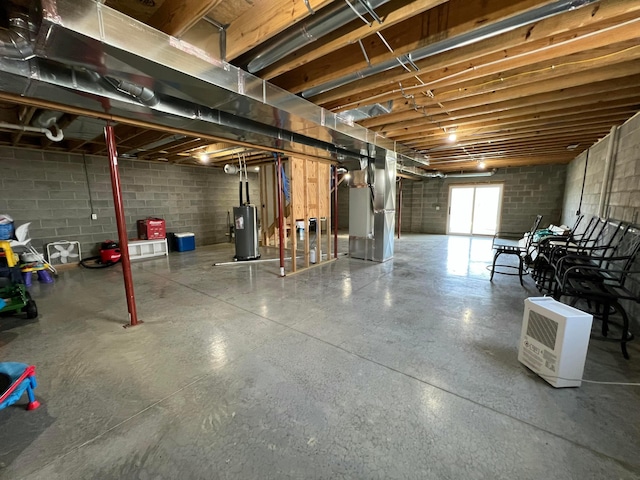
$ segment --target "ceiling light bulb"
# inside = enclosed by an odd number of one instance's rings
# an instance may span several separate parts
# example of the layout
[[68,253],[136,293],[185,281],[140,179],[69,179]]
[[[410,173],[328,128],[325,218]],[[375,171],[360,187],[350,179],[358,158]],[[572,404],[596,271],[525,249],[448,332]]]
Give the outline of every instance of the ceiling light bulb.
[[486,167],[486,165],[484,161],[482,161],[478,163],[478,168],[481,169],[485,169]]
[[345,180],[349,180],[351,178],[351,174],[350,173],[346,173],[344,176]]
[[455,142],[457,138],[457,136],[455,132],[449,134],[448,139],[451,142]]
[[256,167],[253,169],[257,172],[259,172],[260,171],[260,167]]
[[202,163],[207,163],[209,160],[209,155],[206,153],[201,153],[200,155],[199,153],[199,158]]

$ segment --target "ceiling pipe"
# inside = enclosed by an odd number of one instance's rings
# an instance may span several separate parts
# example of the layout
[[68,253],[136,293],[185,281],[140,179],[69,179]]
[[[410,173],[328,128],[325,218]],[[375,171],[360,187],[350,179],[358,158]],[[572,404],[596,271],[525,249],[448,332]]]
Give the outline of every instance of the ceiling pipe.
[[446,176],[440,172],[428,172],[423,170],[416,167],[412,167],[396,164],[396,170],[397,172],[423,178],[443,178]]
[[57,124],[58,118],[59,113],[49,110],[45,110],[39,114],[32,120],[31,125],[35,127],[47,128],[51,128],[53,126]]
[[138,85],[128,81],[109,77],[103,77],[118,90],[124,93],[128,94],[137,99],[143,104],[150,107],[156,106],[159,102],[159,100],[154,91],[146,87]]
[[56,124],[53,124],[54,133],[49,128],[41,127],[35,127],[23,125],[12,124],[4,122],[0,122],[0,129],[4,129],[17,130],[25,132],[40,133],[44,134],[49,140],[53,142],[57,142],[61,141],[64,137],[63,132]]
[[305,90],[300,94],[305,98],[310,98],[367,77],[387,71],[402,65],[411,65],[428,57],[446,52],[453,49],[470,45],[539,21],[550,17],[576,9],[598,1],[599,0],[561,0],[476,29],[420,48],[412,52],[363,69],[342,77]]
[[[106,110],[112,115],[180,129],[193,133],[214,136],[220,140],[331,159],[339,162],[360,161],[358,150],[379,148],[411,155],[409,148],[358,125],[351,125],[339,116],[258,78],[230,64],[200,54],[174,38],[138,23],[121,13],[90,0],[41,0],[39,10],[33,13],[33,21],[38,27],[30,37],[35,57],[25,60],[15,53],[10,57],[0,57],[0,89],[6,92],[42,100],[72,105],[100,113]],[[75,48],[80,38],[83,49]],[[0,10],[8,11],[4,2]]]
[[484,172],[465,172],[445,174],[444,173],[443,178],[462,178],[485,177],[489,177],[494,175],[497,171],[496,169],[492,169],[492,170]]
[[9,13],[9,28],[0,28],[0,57],[4,58],[20,60],[28,60],[34,57],[33,45],[30,39],[32,33],[37,30],[36,26],[31,22],[27,14],[21,12],[13,11]]
[[[308,146],[331,153],[337,157],[344,159],[351,157],[360,158],[356,154],[333,144],[281,128],[265,124],[220,110],[155,92],[145,87],[116,79],[102,77],[97,72],[49,62],[43,62],[39,58],[31,59],[29,82],[37,81],[133,105],[143,104],[142,96],[151,104],[146,106],[160,113],[188,120],[193,120],[218,125],[246,133],[250,133]],[[54,136],[47,128],[25,127],[25,131],[35,131],[52,135],[52,140],[58,137],[59,133]],[[11,65],[0,57],[0,70],[11,72]]]
[[306,20],[285,31],[276,37],[265,46],[254,49],[254,56],[249,62],[247,68],[250,73],[255,73],[269,66],[288,55],[296,51],[305,45],[314,41],[341,27],[378,7],[388,2],[390,0],[365,0],[356,2],[350,7],[347,3],[337,2],[316,13]]

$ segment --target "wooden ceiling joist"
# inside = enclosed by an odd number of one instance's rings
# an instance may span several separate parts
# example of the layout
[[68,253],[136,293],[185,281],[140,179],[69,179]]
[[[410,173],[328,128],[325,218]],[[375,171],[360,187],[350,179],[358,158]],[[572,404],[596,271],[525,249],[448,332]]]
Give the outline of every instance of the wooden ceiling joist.
[[148,21],[149,25],[169,35],[179,37],[192,27],[206,15],[210,10],[221,2],[221,0],[165,0],[159,8]]
[[[359,80],[316,96],[312,100],[330,109],[349,105],[351,109],[357,101],[373,98],[388,91],[390,85],[395,85],[410,80],[415,81],[416,76],[428,84],[430,80],[421,78],[427,72],[466,62],[468,70],[479,66],[476,60],[480,57],[491,55],[506,58],[512,58],[573,42],[600,30],[635,21],[640,11],[640,3],[621,0],[603,0],[594,16],[591,9],[583,8],[568,12],[562,15],[537,22],[534,28],[527,26],[480,42],[447,52],[416,62],[420,70],[416,72],[409,72],[398,68],[370,77]],[[307,88],[303,85],[295,88]],[[559,54],[566,55],[566,51]]]
[[394,2],[393,6],[387,3],[375,10],[383,20],[383,23],[362,24],[355,28],[350,25],[329,34],[320,45],[312,44],[299,50],[260,72],[262,78],[269,80],[326,55],[332,54],[340,49],[355,43],[390,27],[406,20],[414,21],[416,16],[445,2],[448,0],[405,0],[401,2]]
[[[362,42],[367,53],[366,59],[358,42],[348,45],[304,66],[273,79],[274,83],[295,93],[342,77],[355,69],[360,70],[390,60],[446,38],[451,38],[475,28],[479,25],[486,25],[510,17],[516,12],[529,9],[550,2],[537,0],[496,0],[489,2],[482,0],[451,0],[403,22],[388,27],[381,32],[387,44],[372,31]],[[394,51],[389,51],[388,44]]]
[[250,9],[233,22],[226,30],[226,42],[227,46],[226,59],[233,59],[283,31],[289,26],[311,15],[309,9],[306,4],[315,11],[329,4],[333,0],[310,0],[302,1],[280,0],[273,0],[266,2],[258,2]]

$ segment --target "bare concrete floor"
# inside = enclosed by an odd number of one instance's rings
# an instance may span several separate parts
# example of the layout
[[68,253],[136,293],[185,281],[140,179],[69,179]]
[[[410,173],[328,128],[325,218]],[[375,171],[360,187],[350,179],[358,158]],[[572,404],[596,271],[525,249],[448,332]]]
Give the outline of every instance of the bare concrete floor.
[[[125,330],[126,310],[120,267],[94,271],[75,269],[62,273],[55,284],[32,286],[41,314],[37,320],[0,319],[0,359],[36,364],[42,408],[32,412],[14,406],[0,412],[0,479],[249,479],[320,478],[394,479],[640,479],[640,388],[587,384],[579,388],[555,390],[516,361],[524,298],[538,295],[530,278],[522,289],[516,277],[498,276],[490,284],[485,266],[491,261],[490,240],[414,234],[397,241],[394,260],[381,264],[343,258],[326,266],[282,279],[277,277],[277,263],[247,263],[215,268],[211,264],[232,259],[231,245],[207,247],[133,265],[141,326]],[[618,345],[591,340],[585,377],[598,380],[640,382],[640,350],[637,343],[630,344],[631,361],[624,361]]]

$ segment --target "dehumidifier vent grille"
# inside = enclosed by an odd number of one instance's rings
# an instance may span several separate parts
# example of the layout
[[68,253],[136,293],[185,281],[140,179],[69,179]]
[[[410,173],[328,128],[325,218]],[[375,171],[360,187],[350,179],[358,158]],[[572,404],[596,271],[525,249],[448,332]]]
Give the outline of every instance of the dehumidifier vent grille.
[[558,323],[555,321],[535,311],[530,311],[526,334],[530,337],[538,341],[550,349],[554,350],[555,346],[558,327]]

